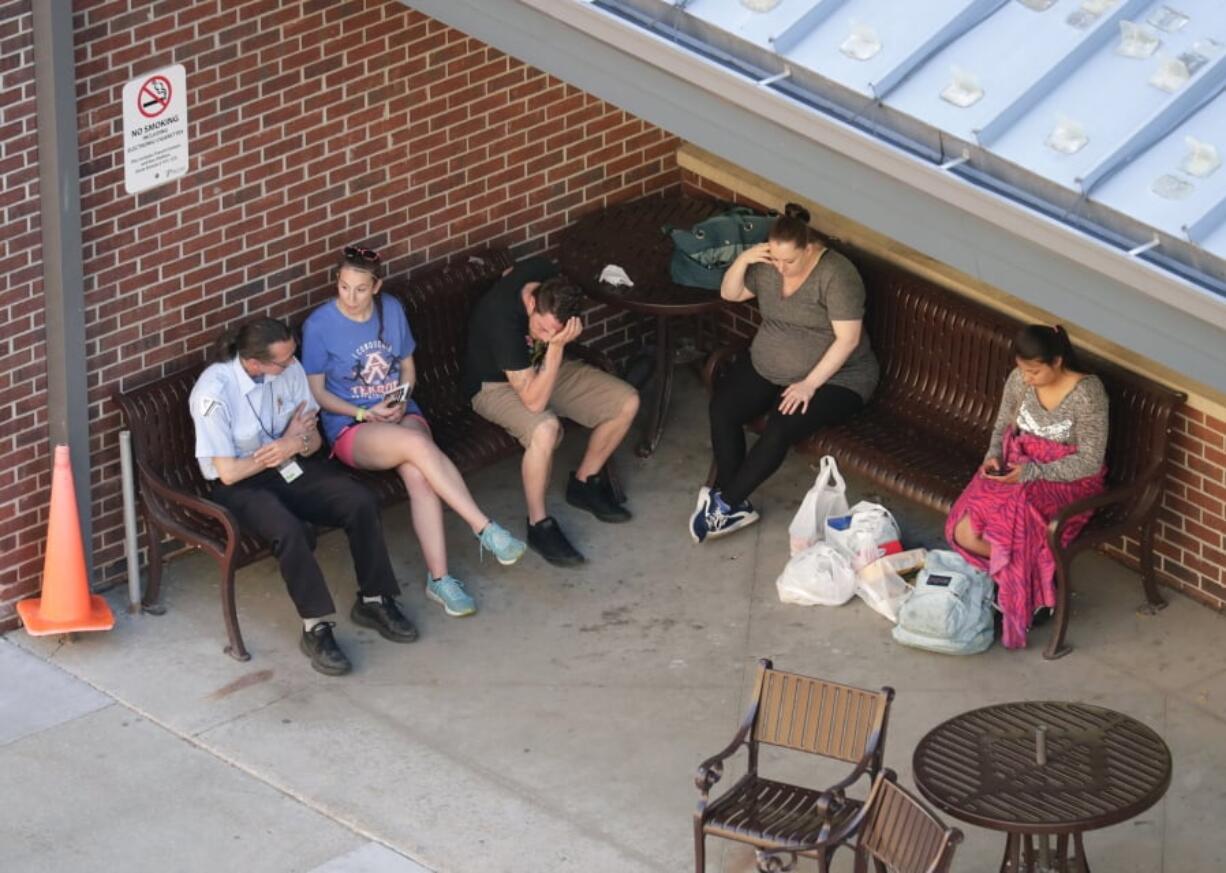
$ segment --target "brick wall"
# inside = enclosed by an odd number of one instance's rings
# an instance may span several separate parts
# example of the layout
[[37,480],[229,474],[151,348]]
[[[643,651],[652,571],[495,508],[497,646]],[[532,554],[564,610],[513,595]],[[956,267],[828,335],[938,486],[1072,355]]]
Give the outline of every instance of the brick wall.
[[[78,0],[74,3],[94,508],[94,555],[104,577],[124,573],[117,433],[122,422],[109,394],[196,360],[223,325],[254,312],[295,319],[330,296],[329,270],[344,243],[359,241],[382,249],[393,275],[485,245],[506,245],[520,255],[553,249],[560,230],[587,210],[679,183],[675,138],[392,0],[161,0]],[[40,571],[48,465],[42,392],[38,262],[30,258],[38,243],[29,0],[0,6],[4,86],[1,140],[6,250],[0,364],[0,545],[0,628],[13,626],[11,601],[34,591]],[[189,94],[191,170],[185,178],[135,197],[123,192],[121,91],[130,78],[172,63],[185,64]],[[585,336],[615,353],[638,343],[629,318],[598,311]]]
[[0,3],[0,256],[0,628],[8,609],[7,604],[35,593],[41,569],[42,541],[45,534],[50,478],[44,367],[44,327],[36,122],[31,1]]
[[[1178,412],[1171,456],[1172,468],[1163,500],[1156,550],[1160,556],[1161,571],[1168,583],[1216,609],[1226,608],[1226,420],[1214,418],[1199,410],[1185,406]],[[1133,543],[1130,552],[1135,555],[1137,545]]]
[[[1162,501],[1155,546],[1157,575],[1162,582],[1217,610],[1226,610],[1226,422],[1186,404],[1177,410],[1170,457],[1171,467]],[[699,196],[710,196],[763,209],[763,205],[689,169],[682,170],[682,189]],[[721,328],[725,335],[753,336],[758,320],[756,307],[731,307],[721,312]],[[1134,538],[1122,538],[1103,550],[1135,569],[1139,566],[1139,543]]]

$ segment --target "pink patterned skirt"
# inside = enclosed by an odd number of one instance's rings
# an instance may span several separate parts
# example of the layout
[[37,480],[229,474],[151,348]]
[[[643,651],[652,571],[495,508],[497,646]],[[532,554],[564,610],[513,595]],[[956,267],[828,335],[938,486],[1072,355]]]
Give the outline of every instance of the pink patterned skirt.
[[[1003,483],[977,473],[955,503],[946,522],[945,535],[952,547],[974,566],[987,571],[998,585],[998,602],[1003,614],[1002,644],[1007,648],[1024,648],[1034,611],[1041,606],[1055,606],[1055,563],[1047,544],[1047,524],[1064,506],[1105,490],[1105,467],[1096,474],[1072,482],[1037,480],[1013,484]],[[1077,447],[1009,429],[1003,437],[1004,465],[1014,467],[1028,463],[1049,463],[1074,453]],[[989,560],[958,547],[954,537],[955,527],[964,515],[969,517],[972,530],[992,546]],[[1088,512],[1071,519],[1064,529],[1062,542],[1067,546],[1087,524],[1093,514]]]

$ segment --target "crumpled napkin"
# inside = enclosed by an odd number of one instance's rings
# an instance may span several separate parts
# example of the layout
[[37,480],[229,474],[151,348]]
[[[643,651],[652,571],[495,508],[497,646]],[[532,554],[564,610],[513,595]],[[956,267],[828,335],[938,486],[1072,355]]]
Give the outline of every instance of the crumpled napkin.
[[631,287],[635,285],[623,268],[613,264],[608,264],[602,271],[599,277],[599,281],[617,286],[624,286]]

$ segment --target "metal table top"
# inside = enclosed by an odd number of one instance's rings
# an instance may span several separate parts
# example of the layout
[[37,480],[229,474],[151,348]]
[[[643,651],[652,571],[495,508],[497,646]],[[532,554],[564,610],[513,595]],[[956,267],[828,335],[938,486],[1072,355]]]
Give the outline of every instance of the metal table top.
[[[617,308],[657,316],[690,315],[711,311],[722,305],[719,291],[677,285],[670,280],[669,263],[673,250],[671,238],[662,230],[667,225],[686,228],[720,211],[720,203],[676,194],[665,194],[614,205],[585,215],[567,230],[561,239],[559,260],[562,270],[579,284],[595,300]],[[599,275],[607,264],[615,264],[623,268],[634,283],[633,287],[616,286],[599,282]]]
[[[1124,821],[1146,810],[1163,796],[1171,780],[1171,754],[1165,742],[1150,728],[1126,715],[1093,705],[1061,702],[1018,702],[991,706],[961,714],[937,726],[921,740],[913,756],[914,778],[919,789],[934,805],[960,820],[992,829],[1025,833],[1079,833]],[[1036,764],[1036,727],[1046,725],[1046,765]]]

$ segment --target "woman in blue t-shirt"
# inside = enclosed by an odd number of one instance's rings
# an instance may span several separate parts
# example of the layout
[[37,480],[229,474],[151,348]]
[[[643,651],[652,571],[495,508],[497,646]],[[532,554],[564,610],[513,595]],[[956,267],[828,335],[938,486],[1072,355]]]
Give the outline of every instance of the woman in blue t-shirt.
[[414,340],[400,301],[381,295],[381,258],[373,249],[346,247],[337,270],[337,297],[312,311],[303,328],[303,363],[314,398],[322,409],[322,422],[335,456],[347,465],[364,470],[397,470],[409,493],[412,519],[427,565],[426,595],[443,605],[449,615],[462,616],[476,612],[476,605],[461,583],[448,573],[442,509],[445,502],[468,523],[484,548],[490,550],[503,565],[513,564],[522,554],[526,546],[481,511],[452,461],[435,445],[428,425],[415,401],[397,395],[398,385],[410,393],[415,382]]

